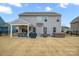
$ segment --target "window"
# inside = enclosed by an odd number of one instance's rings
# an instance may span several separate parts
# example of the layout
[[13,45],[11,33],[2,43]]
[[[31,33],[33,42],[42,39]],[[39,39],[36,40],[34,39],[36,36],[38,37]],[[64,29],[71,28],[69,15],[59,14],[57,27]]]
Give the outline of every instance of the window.
[[47,34],[47,27],[44,27],[43,29],[43,33],[46,34]]
[[59,22],[59,19],[57,19],[57,22]]
[[37,20],[38,22],[42,22],[44,19],[44,22],[47,22],[48,18],[47,16],[37,16]]
[[36,23],[37,27],[42,27],[43,25],[43,23]]
[[60,17],[59,15],[57,18],[57,22],[59,22],[61,18]]
[[37,16],[37,21],[40,22],[42,21],[43,17],[41,16]]
[[46,15],[44,18],[45,23],[46,21],[47,23],[48,18]]
[[56,32],[56,27],[53,27],[53,32]]
[[36,28],[34,26],[33,28],[33,32],[36,32]]
[[47,19],[43,20],[46,22],[47,22]]

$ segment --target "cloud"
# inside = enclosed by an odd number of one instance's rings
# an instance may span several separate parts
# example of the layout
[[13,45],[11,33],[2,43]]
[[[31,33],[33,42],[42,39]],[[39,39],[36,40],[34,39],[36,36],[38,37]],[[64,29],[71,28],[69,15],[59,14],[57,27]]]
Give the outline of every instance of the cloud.
[[22,4],[20,3],[9,3],[7,4],[12,5],[18,7],[22,7]]
[[66,7],[70,4],[66,3],[60,3],[60,7],[63,8],[68,8]]
[[9,7],[4,6],[0,6],[0,12],[2,13],[11,14],[12,12],[11,8]]
[[9,3],[7,4],[11,5],[19,7],[23,7],[22,6],[21,2],[24,0],[0,0],[0,3]]
[[[4,5],[6,6],[4,6],[0,5],[0,11],[1,13],[12,14],[13,12],[11,7],[9,6]],[[6,4],[12,5],[18,7],[22,7],[22,4],[20,3],[8,3]],[[27,6],[30,4],[25,4]]]
[[47,11],[52,11],[52,8],[48,6],[44,9]]
[[79,6],[79,3],[60,3],[60,7],[63,8],[67,8],[67,6],[72,5]]
[[53,3],[78,3],[79,1],[79,0],[44,0],[46,1],[42,0],[0,0],[0,2],[5,3],[50,3],[48,2]]
[[71,5],[79,6],[79,3],[71,3]]
[[63,2],[60,3],[60,7],[63,8],[67,8],[67,6],[72,5],[79,6],[79,0],[67,0],[65,3]]
[[0,2],[5,3],[7,3],[14,6],[21,7],[22,7],[22,4],[20,3],[60,3],[60,7],[65,8],[72,3],[74,5],[79,5],[79,0],[44,0],[46,1],[42,0],[0,0]]
[[5,3],[20,3],[24,0],[0,0],[0,2]]
[[15,3],[50,3],[48,2],[53,3],[51,2],[56,3],[62,3],[60,2],[64,3],[72,1],[70,0],[44,0],[46,1],[42,0],[14,0],[16,1],[12,0],[1,0],[0,2],[5,2],[3,3],[7,2],[5,3],[9,2],[10,4],[10,2]]

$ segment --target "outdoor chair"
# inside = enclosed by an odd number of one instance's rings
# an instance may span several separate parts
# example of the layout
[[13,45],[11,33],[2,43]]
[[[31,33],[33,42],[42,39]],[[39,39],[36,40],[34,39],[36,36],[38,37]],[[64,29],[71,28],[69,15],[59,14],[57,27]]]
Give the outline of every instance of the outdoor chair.
[[50,36],[50,34],[41,34],[42,37],[46,37]]
[[27,33],[18,33],[18,37],[27,37]]

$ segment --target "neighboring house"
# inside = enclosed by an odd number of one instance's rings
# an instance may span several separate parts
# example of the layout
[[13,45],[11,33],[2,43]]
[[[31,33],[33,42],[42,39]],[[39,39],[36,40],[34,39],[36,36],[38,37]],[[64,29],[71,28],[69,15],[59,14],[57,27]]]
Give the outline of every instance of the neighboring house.
[[68,31],[70,31],[70,28],[66,26],[62,26],[62,32],[66,32],[65,33]]
[[8,34],[8,30],[9,24],[7,24],[0,16],[0,34]]
[[74,31],[79,31],[79,16],[77,17],[76,18],[72,20],[71,25],[71,30]]
[[36,32],[38,36],[41,36],[43,34],[47,34],[52,35],[54,33],[61,33],[61,14],[54,12],[26,12],[19,14],[19,18],[15,20],[10,23],[11,27],[11,29],[10,34],[12,38],[12,32],[13,26],[16,26],[16,28],[20,34],[22,32],[27,32],[28,37],[29,36],[29,32],[34,31]]

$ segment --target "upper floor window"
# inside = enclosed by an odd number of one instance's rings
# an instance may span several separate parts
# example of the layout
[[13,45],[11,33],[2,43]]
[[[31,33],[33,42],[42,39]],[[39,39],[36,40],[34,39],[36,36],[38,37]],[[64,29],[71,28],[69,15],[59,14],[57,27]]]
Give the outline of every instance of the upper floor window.
[[40,22],[42,21],[43,17],[41,16],[37,16],[37,21]]
[[59,19],[57,19],[57,22],[59,22]]
[[44,22],[47,22],[48,18],[46,15],[44,18]]
[[57,17],[57,22],[60,22],[60,17]]
[[36,23],[37,27],[42,27],[43,25],[43,23]]
[[47,16],[37,16],[37,21],[39,22],[43,22],[41,21],[47,22],[48,18]]

